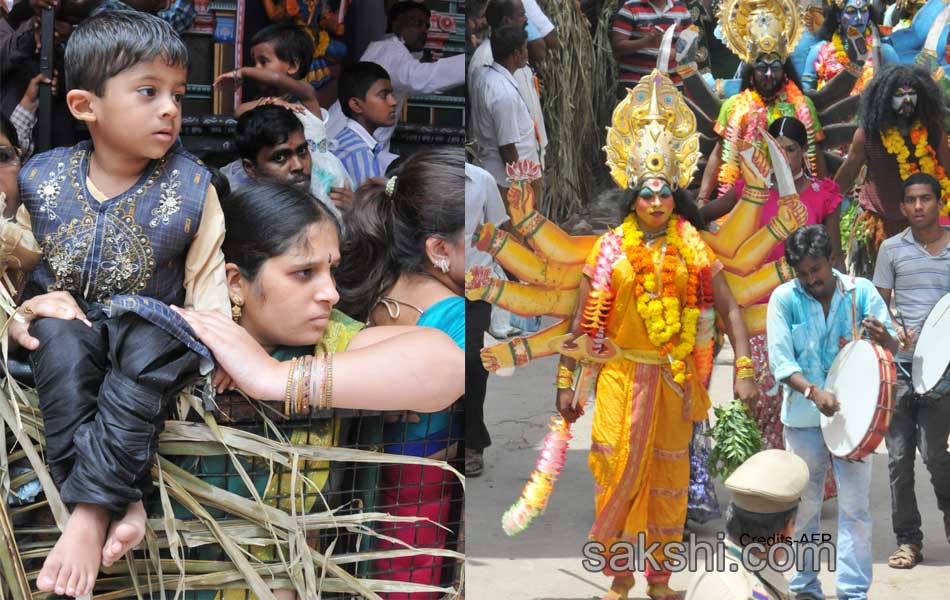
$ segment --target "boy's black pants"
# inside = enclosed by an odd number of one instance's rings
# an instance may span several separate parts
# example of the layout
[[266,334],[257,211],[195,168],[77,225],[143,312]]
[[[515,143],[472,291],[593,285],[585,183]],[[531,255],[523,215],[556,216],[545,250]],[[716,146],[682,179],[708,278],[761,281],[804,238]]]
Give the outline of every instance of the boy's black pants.
[[159,327],[130,311],[109,319],[98,306],[86,312],[92,328],[77,320],[41,318],[31,323],[30,334],[40,340],[40,346],[30,356],[45,427],[47,461],[54,481],[66,505],[81,503],[98,505],[117,515],[122,515],[129,504],[141,499],[151,488],[151,466],[170,401],[199,375],[199,355]]

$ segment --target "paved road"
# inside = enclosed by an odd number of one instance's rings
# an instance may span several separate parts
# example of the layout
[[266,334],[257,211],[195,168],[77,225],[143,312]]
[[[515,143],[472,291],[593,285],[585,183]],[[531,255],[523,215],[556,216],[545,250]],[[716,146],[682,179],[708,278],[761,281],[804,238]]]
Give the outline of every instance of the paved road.
[[[486,473],[480,478],[468,480],[466,494],[468,597],[473,600],[586,600],[603,596],[610,581],[600,574],[586,572],[581,565],[580,551],[593,520],[593,482],[585,461],[590,443],[590,413],[578,421],[566,465],[545,514],[526,531],[514,538],[506,537],[499,524],[501,514],[517,498],[537,459],[537,452],[553,407],[554,357],[535,361],[508,378],[490,377],[485,411],[494,443],[486,452]],[[887,456],[883,444],[874,457],[872,488],[874,582],[870,591],[870,600],[889,600],[895,598],[936,600],[950,598],[950,546],[943,536],[942,522],[925,467],[918,458],[916,488],[924,523],[925,562],[912,570],[896,570],[888,567],[885,560],[895,547],[890,525],[890,497],[887,474]],[[717,361],[712,380],[712,403],[719,404],[731,399],[731,365],[731,354],[724,353]],[[822,530],[835,534],[837,507],[834,499],[823,506]],[[723,526],[722,520],[714,520],[695,530],[701,537],[712,539]],[[823,587],[829,598],[835,598],[833,573],[822,572]],[[671,584],[674,589],[685,590],[691,574],[674,574]],[[645,598],[645,583],[639,578],[630,598]],[[723,507],[730,497],[719,480],[716,484]]]

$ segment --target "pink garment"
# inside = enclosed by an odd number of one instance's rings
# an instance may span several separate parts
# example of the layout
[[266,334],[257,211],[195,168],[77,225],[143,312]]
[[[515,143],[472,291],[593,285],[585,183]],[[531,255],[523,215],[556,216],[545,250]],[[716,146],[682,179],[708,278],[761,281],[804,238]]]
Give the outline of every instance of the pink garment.
[[[387,523],[380,525],[379,532],[419,548],[445,548],[447,532],[435,523],[445,524],[448,520],[454,479],[452,474],[437,467],[417,465],[388,465],[381,468],[380,509],[395,516],[425,517],[433,522],[399,523]],[[443,557],[425,555],[421,556],[375,560],[376,577],[384,580],[432,585],[439,585],[442,573]],[[436,593],[420,592],[408,593],[380,592],[380,596],[388,600],[434,600],[440,596]],[[377,543],[377,550],[402,549],[399,545],[380,539]]]
[[[838,185],[830,178],[823,179],[813,179],[811,183],[800,195],[800,199],[807,208],[808,216],[808,225],[819,224],[823,222],[826,217],[834,212],[841,202],[842,198]],[[778,209],[778,193],[776,189],[772,188],[762,211],[759,224],[760,227],[765,227],[771,219],[777,215]],[[778,260],[784,256],[784,247],[783,243],[777,243],[768,256],[766,262]],[[735,184],[736,196],[740,199],[744,186],[744,180],[739,179]]]

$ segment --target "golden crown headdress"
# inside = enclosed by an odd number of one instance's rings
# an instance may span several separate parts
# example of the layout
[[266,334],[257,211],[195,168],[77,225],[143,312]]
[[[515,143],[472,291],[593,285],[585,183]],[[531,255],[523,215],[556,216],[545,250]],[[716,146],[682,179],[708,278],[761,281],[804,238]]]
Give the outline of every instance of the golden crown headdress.
[[673,189],[688,187],[701,156],[695,117],[680,93],[666,74],[655,68],[651,75],[643,77],[634,88],[628,89],[627,97],[614,109],[611,126],[607,128],[607,143],[604,148],[607,155],[607,165],[615,182],[622,188],[637,188],[644,180],[652,178],[664,179]]
[[750,64],[761,54],[778,53],[784,60],[793,51],[803,32],[803,16],[798,0],[724,0],[720,6],[719,21],[723,31],[725,45],[743,61]]

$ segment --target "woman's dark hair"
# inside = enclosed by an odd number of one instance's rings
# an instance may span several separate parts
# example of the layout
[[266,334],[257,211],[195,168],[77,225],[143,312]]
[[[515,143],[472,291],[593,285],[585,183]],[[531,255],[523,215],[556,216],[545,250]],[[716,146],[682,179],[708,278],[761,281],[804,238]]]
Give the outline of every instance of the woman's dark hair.
[[[840,29],[840,15],[843,9],[839,9],[832,3],[824,6],[824,20],[822,26],[815,35],[820,39],[826,41],[831,41],[833,34]],[[882,23],[882,16],[873,2],[868,4],[869,16],[869,25],[871,22],[879,24]]]
[[422,273],[427,263],[426,240],[433,236],[455,242],[464,233],[465,217],[465,184],[464,155],[461,147],[420,151],[407,158],[393,173],[396,179],[392,195],[386,193],[388,179],[376,178],[368,180],[356,191],[353,202],[344,217],[345,237],[341,245],[341,263],[336,276],[341,298],[338,307],[353,318],[365,320],[381,296],[394,285],[402,273]]
[[767,131],[775,138],[785,137],[794,141],[803,149],[807,149],[808,145],[807,135],[807,131],[805,127],[798,119],[791,117],[782,117],[772,122]]
[[930,186],[936,199],[941,200],[942,191],[938,180],[930,174],[921,172],[912,173],[903,183],[902,188],[904,192],[912,185],[919,185],[921,184]]
[[231,188],[229,180],[227,178],[219,169],[206,165],[212,175],[211,180],[212,187],[214,188],[217,196],[221,202],[230,194]]
[[782,512],[772,513],[754,513],[743,509],[730,502],[726,510],[725,519],[725,531],[729,538],[743,546],[743,541],[751,541],[751,538],[767,539],[780,533],[797,514],[797,507]]
[[[679,189],[673,192],[674,205],[673,212],[683,217],[693,225],[698,230],[704,230],[706,226],[699,209],[693,200],[691,195],[683,189]],[[625,194],[627,213],[634,212],[639,188],[627,190]]]
[[907,64],[895,64],[882,66],[861,95],[859,114],[860,123],[870,141],[880,142],[881,133],[895,124],[898,120],[898,116],[891,105],[891,99],[895,91],[903,86],[913,87],[918,96],[914,118],[919,119],[926,128],[931,145],[935,147],[940,136],[945,134],[942,128],[947,111],[947,101],[945,96],[926,70],[920,66]]
[[786,261],[794,269],[807,257],[824,257],[830,259],[832,249],[831,240],[823,225],[817,224],[803,227],[796,230],[786,239],[784,248]]
[[339,237],[340,227],[336,219],[322,204],[306,192],[286,184],[268,181],[255,181],[242,186],[226,198],[222,203],[225,220],[226,233],[222,248],[226,261],[237,265],[243,276],[250,281],[255,280],[261,267],[266,260],[283,254],[295,244],[301,244],[306,238],[309,225],[327,222],[332,223]]
[[15,148],[21,149],[19,138],[15,127],[9,119],[8,117],[0,113],[0,134],[6,137]]
[[[754,88],[753,76],[756,64],[743,62],[740,67],[741,91]],[[786,78],[796,84],[800,90],[802,87],[800,77],[791,59],[787,59],[783,65],[783,71]]]

